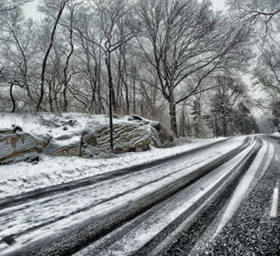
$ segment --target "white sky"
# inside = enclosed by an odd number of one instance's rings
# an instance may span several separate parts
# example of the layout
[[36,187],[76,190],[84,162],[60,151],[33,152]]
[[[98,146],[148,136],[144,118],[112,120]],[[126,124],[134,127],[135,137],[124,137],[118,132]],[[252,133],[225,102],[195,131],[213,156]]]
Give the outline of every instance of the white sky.
[[42,16],[40,12],[37,9],[38,3],[39,5],[40,0],[33,0],[33,1],[25,5],[23,9],[26,16],[30,17],[31,18],[38,19]]
[[211,0],[213,4],[214,9],[217,10],[224,10],[225,8],[225,4],[226,0]]
[[[40,13],[37,9],[38,3],[39,5],[40,0],[33,0],[33,1],[25,5],[24,9],[25,15],[32,18],[39,19],[42,15]],[[227,0],[210,0],[213,2],[213,6],[214,10],[224,10],[225,8],[225,1]]]

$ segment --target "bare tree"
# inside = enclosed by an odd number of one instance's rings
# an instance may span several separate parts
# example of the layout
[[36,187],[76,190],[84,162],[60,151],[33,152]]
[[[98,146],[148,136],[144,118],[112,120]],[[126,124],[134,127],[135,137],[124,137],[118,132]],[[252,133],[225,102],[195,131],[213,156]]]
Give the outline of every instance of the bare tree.
[[246,88],[244,84],[240,79],[234,78],[227,74],[223,75],[220,75],[215,78],[217,86],[215,87],[214,94],[211,100],[211,120],[213,129],[215,136],[229,136],[233,132],[229,133],[229,128],[233,121],[234,110],[239,100],[246,95]]
[[68,7],[69,11],[69,23],[66,27],[69,33],[68,41],[70,48],[68,53],[66,57],[65,65],[63,71],[63,85],[64,83],[63,94],[64,104],[63,111],[65,111],[65,113],[68,109],[67,90],[68,92],[69,83],[71,79],[72,75],[68,73],[70,62],[71,59],[74,53],[74,43],[73,39],[74,35],[74,18],[76,7],[80,6],[80,2],[76,2],[78,3],[73,3]]
[[44,96],[45,92],[45,75],[47,63],[48,59],[54,43],[56,30],[62,15],[67,4],[70,0],[60,0],[58,4],[57,5],[57,10],[56,8],[57,14],[51,32],[49,44],[47,48],[46,52],[43,59],[42,66],[41,77],[40,90],[39,99],[36,108],[37,111],[40,111]]
[[259,0],[227,0],[228,4],[233,14],[232,18],[236,17],[239,21],[244,21],[249,24],[254,25],[263,26],[265,34],[266,34],[272,30],[279,30],[280,5],[279,1],[275,0],[265,0],[267,1]]
[[[2,22],[5,32],[2,38],[2,45],[3,51],[2,55],[6,60],[5,65],[6,73],[8,73],[8,77],[9,83],[11,87],[17,86],[23,88],[26,92],[28,100],[30,105],[32,105],[34,101],[31,90],[30,84],[32,77],[30,69],[30,64],[36,53],[36,42],[35,29],[34,24],[32,20],[25,20],[21,8],[17,8],[5,12],[1,17],[0,15],[0,21]],[[11,88],[10,92],[12,92],[12,88]]]
[[[134,37],[136,32],[131,19],[129,19],[130,9],[128,4],[123,0],[95,0],[96,14],[96,22],[98,30],[97,33],[101,34],[103,39],[101,42],[94,41],[90,38],[84,36],[84,39],[91,42],[93,44],[98,45],[103,52],[105,57],[105,63],[107,71],[109,91],[109,106],[110,128],[110,147],[112,152],[114,148],[113,143],[113,110],[117,110],[117,104],[115,96],[115,92],[113,79],[112,68],[112,55],[124,44],[130,40]],[[119,32],[120,26],[122,29],[122,37],[119,36]],[[81,28],[77,30],[81,33]]]
[[276,93],[280,96],[280,53],[279,55],[280,46],[276,44],[270,44],[264,49],[263,50],[261,55],[260,55],[257,67],[254,70],[254,75],[256,79],[255,84],[257,85],[261,85],[268,93],[272,94],[272,95]]
[[14,10],[18,8],[31,1],[33,0],[0,0],[0,13],[3,12]]
[[87,96],[86,98],[88,101],[86,109],[91,113],[99,114],[105,112],[104,104],[102,96],[102,62],[104,54],[102,50],[99,46],[102,42],[102,35],[96,33],[96,27],[91,25],[95,22],[94,21],[95,14],[89,13],[88,15],[87,8],[80,8],[78,15],[78,23],[75,27],[76,41],[77,46],[79,50],[76,52],[75,56],[77,60],[77,63],[83,71],[83,77],[80,81],[84,83],[86,88]]
[[[161,92],[164,98],[168,101],[171,129],[177,136],[176,106],[198,92],[205,78],[218,69],[227,66],[229,69],[233,62],[237,63],[233,56],[237,54],[239,57],[238,49],[242,47],[247,37],[247,31],[228,26],[227,22],[222,22],[222,17],[213,14],[210,7],[211,5],[207,2],[198,3],[192,0],[186,1],[174,0],[170,1],[166,0],[140,0],[138,11],[138,18],[142,21],[144,33],[142,38],[138,37],[139,45],[151,67],[156,70],[159,81],[157,87]],[[181,91],[182,87],[187,87],[186,94],[182,95]],[[194,85],[193,76],[199,77]],[[242,61],[236,66],[240,65],[245,60],[238,59]]]

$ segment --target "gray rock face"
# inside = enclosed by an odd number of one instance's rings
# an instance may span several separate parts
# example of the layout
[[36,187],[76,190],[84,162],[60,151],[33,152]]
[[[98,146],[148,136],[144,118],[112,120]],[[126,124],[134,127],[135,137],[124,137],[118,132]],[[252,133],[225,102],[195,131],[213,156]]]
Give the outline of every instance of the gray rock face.
[[40,151],[42,146],[42,143],[37,140],[29,134],[24,132],[14,133],[13,130],[4,130],[0,131],[0,164],[4,164],[14,162],[22,161],[23,160],[27,160],[36,157]]
[[54,143],[50,143],[47,147],[43,153],[46,154],[54,156],[80,156],[80,143],[74,143],[67,145],[62,146]]
[[[39,153],[42,153],[54,156],[73,156],[91,158],[99,156],[106,157],[110,152],[110,135],[109,122],[99,122],[93,119],[87,123],[87,130],[82,129],[75,132],[63,128],[64,132],[54,138],[48,135],[48,132],[42,136],[42,141],[37,139],[30,134],[20,130],[10,129],[0,130],[0,164],[12,163],[20,161],[35,162],[39,160]],[[159,122],[148,120],[135,115],[127,117],[115,117],[117,121],[114,124],[114,153],[135,152],[147,151],[151,146],[158,147],[163,147],[172,145],[173,138],[166,132]],[[56,123],[60,120],[54,119],[48,122],[41,119],[40,124],[43,128],[48,127],[58,128]],[[78,121],[72,120],[62,123],[70,129],[75,126]],[[60,121],[60,126],[63,121]]]
[[[143,122],[135,123],[114,124],[114,153],[134,152],[138,152],[145,151],[149,149],[151,145],[160,146],[161,142],[157,134],[157,131],[149,124]],[[82,156],[86,156],[91,155],[90,152],[94,152],[99,151],[105,152],[110,150],[110,130],[108,126],[98,129],[93,132],[87,130],[84,135],[82,141]]]

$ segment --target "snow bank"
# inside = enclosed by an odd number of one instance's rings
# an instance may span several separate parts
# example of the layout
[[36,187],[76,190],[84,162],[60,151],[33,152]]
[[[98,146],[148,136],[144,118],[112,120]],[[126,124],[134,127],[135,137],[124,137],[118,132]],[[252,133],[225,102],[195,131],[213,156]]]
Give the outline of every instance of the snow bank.
[[[62,113],[58,114],[44,113],[0,113],[0,130],[11,129],[13,125],[17,125],[21,127],[24,132],[28,133],[37,138],[40,139],[47,137],[51,137],[54,143],[58,144],[63,146],[79,142],[82,132],[87,129],[91,129],[93,131],[108,126],[109,121],[108,116],[104,115],[94,115],[78,113]],[[114,118],[114,124],[118,125],[122,124],[126,124],[128,121],[132,122],[127,115],[123,117]]]
[[164,149],[154,148],[151,150],[146,152],[132,153],[126,153],[113,158],[89,159],[85,159],[77,157],[53,157],[44,155],[41,160],[36,166],[29,163],[22,162],[10,165],[0,166],[0,199],[9,196],[15,195],[36,189],[64,183],[73,181],[79,179],[88,177],[115,170],[140,164],[158,159],[162,159],[168,156],[173,155],[209,144],[223,139],[219,138],[217,139],[213,139],[198,141],[192,143]]

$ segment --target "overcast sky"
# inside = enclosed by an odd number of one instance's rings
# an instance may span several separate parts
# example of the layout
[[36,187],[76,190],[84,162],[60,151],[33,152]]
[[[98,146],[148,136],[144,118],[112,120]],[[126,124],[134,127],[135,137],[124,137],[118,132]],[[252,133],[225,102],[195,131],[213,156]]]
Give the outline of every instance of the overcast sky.
[[35,18],[36,19],[40,18],[41,15],[40,12],[37,11],[37,5],[38,5],[40,0],[34,0],[34,1],[25,5],[23,9],[24,9],[25,14],[29,17]]
[[[29,17],[32,17],[36,19],[39,19],[41,15],[40,12],[37,11],[37,5],[39,4],[40,0],[32,0],[34,1],[30,3],[25,5],[24,10],[25,14]],[[225,7],[225,1],[227,0],[212,0],[214,9],[217,10],[223,10]]]

